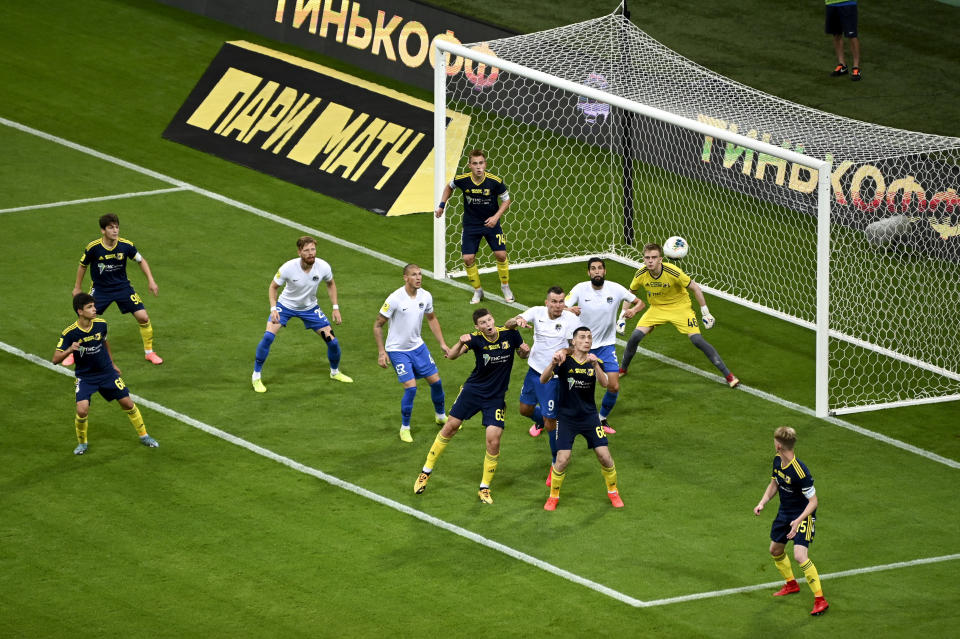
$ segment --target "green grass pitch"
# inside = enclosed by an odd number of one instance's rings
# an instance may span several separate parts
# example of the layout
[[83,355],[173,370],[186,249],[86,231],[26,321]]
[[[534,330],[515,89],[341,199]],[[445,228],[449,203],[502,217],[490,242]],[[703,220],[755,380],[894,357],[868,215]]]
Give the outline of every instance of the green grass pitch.
[[[577,447],[557,512],[544,513],[547,442],[530,438],[514,406],[523,368],[515,370],[492,509],[475,500],[484,449],[476,420],[469,421],[446,451],[425,495],[412,495],[412,484],[436,430],[426,387],[415,400],[413,446],[397,438],[400,389],[391,372],[378,368],[371,327],[382,299],[401,283],[399,263],[416,260],[429,268],[431,220],[426,216],[385,219],[161,139],[160,133],[223,41],[250,35],[144,0],[95,0],[3,6],[0,116],[185,182],[196,188],[125,198],[0,213],[0,514],[0,637],[377,636],[588,636],[747,637],[795,634],[854,637],[950,635],[960,619],[953,534],[960,525],[954,486],[960,454],[955,403],[905,408],[824,421],[790,404],[812,405],[813,335],[719,300],[709,302],[719,324],[708,337],[750,390],[732,392],[713,378],[701,353],[665,330],[644,341],[654,356],[636,359],[611,420],[619,432],[611,439],[626,509],[610,509],[595,459]],[[107,209],[119,213],[122,232],[148,256],[161,291],[150,297],[139,271],[131,275],[151,314],[163,367],[146,365],[133,319],[108,310],[113,352],[160,448],[141,447],[117,406],[94,400],[90,420],[90,454],[74,458],[72,378],[38,364],[51,356],[60,330],[73,320],[69,296],[81,248],[98,234],[96,218]],[[750,512],[767,483],[774,427],[785,422],[799,429],[799,455],[811,466],[822,503],[812,553],[832,607],[827,616],[810,618],[810,590],[783,601],[770,596],[779,577],[766,551],[774,503],[759,519]],[[281,333],[263,373],[269,392],[258,396],[248,386],[254,349],[265,324],[268,280],[306,228],[329,233],[317,249],[334,267],[345,324],[336,329],[344,350],[342,369],[357,381],[350,389],[327,380],[325,350],[319,337],[297,328]],[[167,189],[170,183],[8,126],[0,126],[0,210]],[[523,304],[539,304],[548,285],[584,280],[582,264],[515,272],[513,289]],[[447,340],[471,329],[468,291],[428,279]],[[472,364],[465,358],[440,364],[449,406]],[[276,215],[288,225],[237,207],[234,201]],[[503,321],[517,310],[492,302],[494,316]],[[624,282],[630,270],[611,265],[611,277]]]

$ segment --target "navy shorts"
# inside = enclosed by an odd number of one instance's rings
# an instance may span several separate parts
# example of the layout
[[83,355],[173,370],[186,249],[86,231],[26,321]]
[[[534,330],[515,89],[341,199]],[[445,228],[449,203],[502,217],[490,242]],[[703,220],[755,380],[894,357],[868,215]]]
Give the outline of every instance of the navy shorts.
[[128,286],[124,289],[101,292],[95,288],[91,289],[91,294],[94,298],[95,302],[97,315],[101,315],[114,301],[122,314],[133,313],[145,308],[141,298],[134,290],[132,286]]
[[498,222],[494,227],[490,228],[482,225],[477,226],[471,225],[465,225],[462,232],[461,253],[465,255],[474,255],[478,252],[481,240],[485,238],[492,251],[506,251],[505,236],[501,226]]
[[608,440],[599,422],[599,415],[595,421],[591,420],[586,422],[572,421],[559,418],[556,433],[556,450],[572,450],[574,440],[578,434],[586,439],[589,450],[601,446],[609,446]]
[[558,379],[555,375],[545,384],[540,382],[540,373],[529,367],[520,392],[519,402],[532,406],[539,405],[543,417],[553,419],[557,417],[557,407],[556,403]]
[[[288,309],[278,303],[277,305],[280,324],[285,327],[291,318],[296,317],[300,319],[304,324],[305,329],[314,330],[319,330],[330,325],[329,321],[318,305],[310,309],[301,311]],[[267,320],[270,321],[270,315]]]
[[127,397],[130,393],[121,377],[117,373],[111,374],[100,375],[90,378],[77,378],[75,383],[76,401],[90,400],[94,393],[98,392],[102,397],[108,401],[117,400]]
[[506,407],[504,397],[494,398],[482,398],[475,394],[469,389],[462,388],[448,414],[462,421],[466,421],[479,412],[482,413],[482,422],[484,426],[496,426],[503,429],[505,425],[504,417]]
[[831,35],[842,35],[848,38],[853,38],[858,37],[858,8],[856,4],[851,4],[847,5],[835,6],[830,5],[826,5],[825,32]]
[[772,525],[770,537],[773,542],[785,544],[789,541],[793,541],[795,545],[799,545],[808,547],[812,544],[815,534],[815,523],[816,519],[815,515],[811,515],[801,522],[798,528],[797,533],[792,540],[787,539],[786,535],[790,532],[790,523],[801,513],[797,513],[792,515],[779,512]]

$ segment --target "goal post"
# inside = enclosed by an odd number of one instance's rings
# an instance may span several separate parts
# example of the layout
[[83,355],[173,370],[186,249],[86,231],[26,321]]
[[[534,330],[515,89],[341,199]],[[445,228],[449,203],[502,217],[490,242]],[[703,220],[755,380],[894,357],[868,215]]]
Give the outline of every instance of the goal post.
[[[954,209],[960,214],[960,200],[948,181],[960,173],[960,140],[862,124],[799,106],[735,83],[680,57],[616,14],[565,27],[471,46],[435,40],[435,202],[451,177],[442,169],[455,151],[446,144],[444,115],[449,110],[470,114],[471,128],[456,164],[463,167],[470,147],[487,150],[489,170],[505,179],[514,202],[504,223],[512,269],[580,261],[595,255],[637,267],[642,263],[642,244],[676,234],[686,236],[694,250],[680,264],[708,293],[815,331],[814,409],[819,416],[960,398],[960,344],[937,316],[937,305],[960,308],[960,244],[945,242],[951,231],[942,231],[943,244],[913,242],[911,234],[927,220],[949,226]],[[462,198],[454,198],[434,224],[434,277],[462,276],[459,247]],[[899,268],[922,284],[913,301],[906,299],[889,273]],[[921,312],[921,320],[906,319],[897,304],[912,301]],[[847,139],[861,136],[878,146],[865,155]],[[494,270],[493,258],[483,251],[476,257],[482,273]],[[911,212],[922,204],[927,214],[891,221],[890,213]],[[935,344],[919,344],[910,331],[930,330]],[[889,166],[909,176],[886,182],[882,170]]]

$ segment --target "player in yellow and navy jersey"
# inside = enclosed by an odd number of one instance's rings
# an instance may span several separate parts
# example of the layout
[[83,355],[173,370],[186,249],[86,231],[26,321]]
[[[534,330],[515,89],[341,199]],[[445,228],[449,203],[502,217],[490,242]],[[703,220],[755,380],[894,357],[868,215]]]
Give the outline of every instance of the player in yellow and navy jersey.
[[793,574],[790,561],[785,552],[786,543],[792,539],[795,559],[798,563],[815,597],[814,606],[810,614],[815,616],[823,614],[829,606],[823,595],[818,571],[808,556],[809,546],[813,543],[818,502],[812,475],[807,466],[796,457],[794,451],[797,438],[795,430],[791,427],[781,426],[776,429],[774,436],[776,455],[773,462],[772,478],[759,502],[754,509],[754,514],[758,515],[773,496],[779,494],[780,506],[771,528],[770,552],[777,568],[787,582],[774,596],[783,596],[799,592],[800,588]]
[[135,428],[142,444],[152,448],[158,447],[157,441],[148,435],[140,412],[130,397],[130,393],[113,361],[107,336],[107,321],[97,317],[96,302],[93,296],[85,293],[79,293],[73,297],[73,307],[78,319],[61,332],[52,360],[53,364],[61,364],[65,358],[75,353],[76,399],[75,426],[78,442],[73,454],[84,455],[88,448],[87,433],[90,398],[97,392],[109,402],[115,399],[127,414],[131,423]]
[[454,188],[460,189],[464,197],[464,208],[461,250],[469,282],[475,288],[471,303],[475,304],[484,299],[476,258],[481,239],[485,239],[494,253],[503,296],[506,302],[514,302],[514,297],[509,285],[509,264],[504,233],[500,221],[512,202],[506,185],[501,178],[486,171],[486,154],[483,150],[473,149],[469,156],[470,171],[459,175],[446,185],[435,213],[436,217],[441,217]]
[[649,308],[641,317],[628,341],[619,375],[625,375],[640,341],[658,325],[670,323],[682,334],[687,335],[692,343],[701,350],[725,378],[730,387],[734,388],[740,384],[740,380],[730,372],[714,347],[701,336],[696,314],[692,307],[687,289],[693,292],[700,306],[704,328],[709,329],[716,323],[707,306],[700,286],[674,264],[663,262],[663,249],[659,244],[651,243],[644,246],[644,267],[638,270],[630,285],[630,290],[634,292],[642,288],[646,291]]
[[608,497],[615,508],[622,508],[624,504],[618,493],[616,468],[608,447],[608,440],[600,422],[595,397],[596,381],[605,387],[609,380],[601,362],[591,350],[593,337],[589,328],[582,326],[574,329],[569,349],[558,350],[541,375],[540,381],[543,385],[555,378],[557,382],[557,396],[556,459],[551,467],[550,494],[544,506],[544,510],[553,511],[557,507],[560,490],[571,455],[574,440],[578,434],[586,440],[588,448],[593,449],[598,459],[607,489]]
[[481,308],[472,313],[476,332],[462,335],[456,345],[448,349],[446,355],[448,359],[455,359],[469,350],[473,350],[476,361],[474,369],[462,387],[450,411],[446,422],[436,437],[414,486],[415,494],[423,493],[438,458],[464,422],[480,412],[485,432],[486,446],[483,471],[478,497],[485,504],[493,504],[489,487],[498,464],[501,438],[505,422],[505,394],[508,389],[515,354],[525,359],[531,350],[517,330],[497,326],[493,317],[487,309]]
[[[131,241],[119,237],[119,221],[117,215],[110,213],[100,217],[99,221],[102,237],[89,243],[85,248],[78,267],[73,295],[80,293],[84,276],[89,267],[92,283],[91,294],[96,301],[96,311],[99,316],[114,302],[123,314],[132,313],[138,323],[146,360],[158,365],[164,361],[153,351],[153,328],[141,298],[134,290],[126,272],[127,263],[131,260],[136,261],[147,278],[148,288],[154,295],[158,296],[158,288],[147,261],[139,252]],[[66,358],[64,365],[73,364],[72,358]]]

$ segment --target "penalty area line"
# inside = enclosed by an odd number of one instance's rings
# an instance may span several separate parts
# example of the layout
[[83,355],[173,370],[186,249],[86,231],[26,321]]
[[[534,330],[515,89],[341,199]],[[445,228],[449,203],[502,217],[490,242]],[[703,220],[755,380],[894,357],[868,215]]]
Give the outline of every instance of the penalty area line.
[[[382,505],[527,564],[636,608],[647,608],[764,590],[782,585],[782,581],[778,581],[646,601],[635,598],[561,568],[523,552],[431,515],[287,457],[138,395],[131,393],[131,397],[139,404],[175,420],[292,469]],[[822,578],[831,579],[956,560],[960,559],[959,553],[823,574]],[[62,375],[74,377],[71,370],[0,341],[0,350]],[[797,581],[806,581],[801,577]]]
[[24,206],[5,209],[0,209],[0,214],[27,211],[98,202],[149,196],[177,192],[190,190],[190,188],[185,186],[176,187],[137,192],[133,192],[103,196],[56,202]]
[[[643,606],[644,602],[515,549],[396,501],[279,454],[196,419],[135,394],[130,393],[135,402],[170,418],[302,473],[417,519],[564,579],[635,607]],[[73,371],[0,341],[0,350],[16,356],[54,372],[73,377]]]

